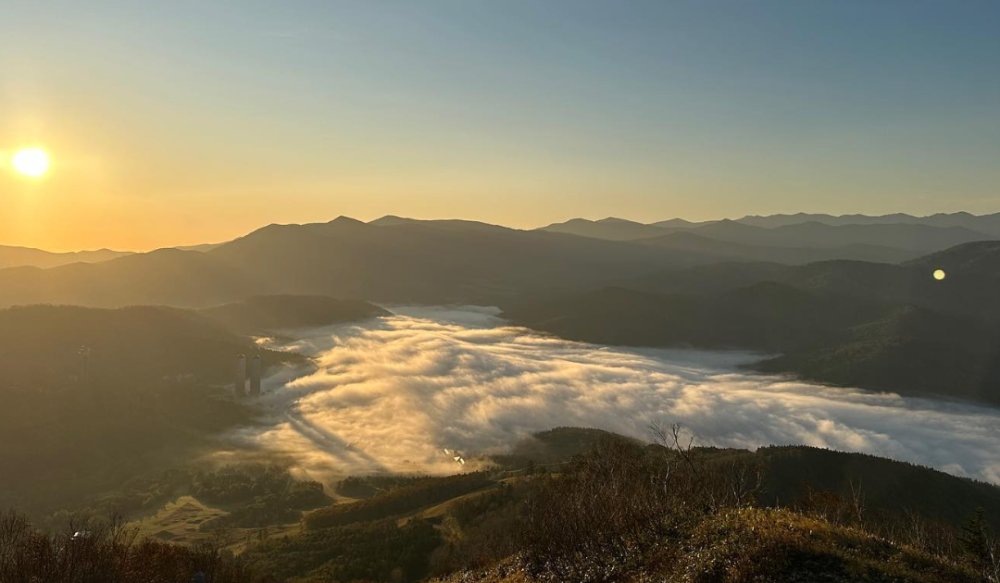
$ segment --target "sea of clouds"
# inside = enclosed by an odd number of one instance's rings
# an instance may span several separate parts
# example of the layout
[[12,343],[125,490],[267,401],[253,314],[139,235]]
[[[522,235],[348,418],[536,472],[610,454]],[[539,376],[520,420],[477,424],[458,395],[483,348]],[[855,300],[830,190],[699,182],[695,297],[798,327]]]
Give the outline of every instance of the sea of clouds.
[[958,403],[825,386],[742,371],[738,365],[754,361],[755,355],[745,353],[616,348],[561,340],[502,322],[493,308],[465,308],[393,307],[394,315],[357,324],[296,331],[293,341],[270,341],[271,347],[297,351],[314,357],[318,367],[284,371],[269,378],[261,403],[266,413],[258,424],[230,436],[238,446],[289,457],[301,473],[327,482],[349,474],[390,471],[444,473],[466,470],[443,450],[458,450],[474,466],[476,456],[501,451],[532,432],[560,426],[594,427],[646,439],[649,423],[680,423],[696,436],[696,444],[750,448],[772,444],[800,444],[873,454],[927,465],[955,474],[1000,483],[1000,410]]

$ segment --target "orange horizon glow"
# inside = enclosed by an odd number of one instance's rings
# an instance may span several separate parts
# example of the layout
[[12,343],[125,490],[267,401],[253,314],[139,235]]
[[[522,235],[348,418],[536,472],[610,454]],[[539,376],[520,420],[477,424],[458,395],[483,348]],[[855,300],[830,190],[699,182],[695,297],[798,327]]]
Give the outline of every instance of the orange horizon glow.
[[[647,223],[673,218],[708,220],[759,214],[814,212],[850,214],[997,212],[1000,101],[996,97],[993,20],[950,5],[926,7],[933,30],[962,29],[963,35],[928,38],[890,6],[870,7],[871,28],[859,29],[849,10],[831,3],[741,10],[721,28],[717,10],[694,4],[653,3],[625,11],[610,4],[508,3],[402,3],[388,11],[378,3],[319,3],[291,11],[245,5],[237,17],[221,5],[206,6],[195,20],[186,6],[160,2],[155,10],[127,10],[113,2],[61,2],[58,11],[29,1],[4,10],[0,31],[9,50],[0,59],[0,243],[58,251],[105,248],[137,251],[231,239],[270,223],[322,222],[343,215],[366,221],[389,214],[417,218],[460,218],[531,229],[576,217],[620,217]],[[39,146],[52,158],[48,170],[36,152],[11,167],[16,150]]]

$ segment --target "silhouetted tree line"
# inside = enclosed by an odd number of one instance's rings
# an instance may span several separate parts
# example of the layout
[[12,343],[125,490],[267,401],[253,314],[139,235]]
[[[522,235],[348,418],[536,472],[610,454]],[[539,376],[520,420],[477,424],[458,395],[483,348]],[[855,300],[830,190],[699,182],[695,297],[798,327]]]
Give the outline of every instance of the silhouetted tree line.
[[37,532],[23,516],[8,512],[0,515],[0,583],[184,583],[202,578],[207,583],[249,583],[257,580],[241,562],[212,544],[191,548],[137,538],[137,533],[119,522],[89,530],[77,530],[71,526],[60,533],[48,535]]
[[380,474],[368,476],[349,476],[338,482],[335,488],[337,494],[346,497],[363,499],[387,493],[391,490],[400,487],[434,479],[426,476],[413,476],[389,474]]
[[314,529],[348,524],[357,522],[378,520],[449,500],[455,497],[490,486],[494,482],[487,472],[477,472],[426,480],[422,480],[412,484],[395,488],[380,496],[346,504],[340,504],[314,511],[306,515],[304,521],[307,528]]
[[429,572],[429,563],[433,552],[441,543],[441,536],[433,524],[424,520],[412,520],[401,527],[394,518],[304,531],[300,536],[269,539],[253,546],[244,553],[243,557],[256,571],[266,573],[281,580],[294,578],[295,583],[364,582],[408,583],[424,580]]
[[227,466],[211,471],[198,472],[192,479],[191,493],[200,500],[232,508],[230,513],[207,521],[200,526],[201,531],[225,527],[257,527],[298,521],[302,511],[324,506],[330,502],[320,482],[295,480],[284,466],[248,463]]

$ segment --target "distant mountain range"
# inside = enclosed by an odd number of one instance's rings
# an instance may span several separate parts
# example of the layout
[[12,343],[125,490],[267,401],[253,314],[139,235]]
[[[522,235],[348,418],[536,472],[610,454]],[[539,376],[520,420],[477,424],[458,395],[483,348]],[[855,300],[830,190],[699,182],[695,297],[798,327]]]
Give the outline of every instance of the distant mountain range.
[[942,213],[926,216],[917,216],[901,213],[874,216],[858,214],[846,215],[812,214],[808,213],[762,215],[750,215],[734,220],[727,219],[693,222],[682,219],[672,219],[646,224],[614,217],[596,220],[578,218],[542,227],[543,230],[616,240],[636,240],[661,235],[655,229],[674,231],[699,228],[719,223],[735,223],[768,229],[808,223],[817,223],[829,226],[890,225],[915,225],[942,228],[961,228],[978,233],[983,238],[1000,238],[1000,213],[985,215],[975,215],[965,212],[951,213]]
[[[12,267],[29,267],[48,268],[77,263],[96,263],[135,254],[135,252],[106,249],[87,251],[65,252],[52,252],[34,248],[14,246],[6,246],[0,245],[0,269]],[[172,249],[188,251],[207,251],[217,247],[219,243],[208,243],[195,245],[174,247]]]
[[561,223],[556,223],[537,229],[542,231],[555,232],[602,239],[624,241],[646,239],[659,237],[674,230],[692,228],[688,226],[672,227],[662,226],[655,224],[644,224],[623,219],[610,217],[605,219],[594,221],[578,218]]
[[[924,276],[929,264],[952,265],[970,272],[978,282],[975,265],[989,265],[990,235],[961,226],[934,226],[908,223],[831,225],[814,220],[768,228],[727,220],[697,225],[673,219],[655,227],[616,219],[593,222],[580,220],[538,230],[520,230],[464,220],[416,220],[390,216],[367,223],[344,217],[323,224],[269,225],[232,241],[187,250],[174,248],[124,255],[109,251],[110,259],[93,263],[12,267],[0,270],[0,306],[39,303],[65,303],[109,307],[136,304],[207,306],[264,294],[319,294],[387,302],[444,303],[499,303],[522,296],[592,289],[615,283],[647,290],[659,276],[679,285],[699,269],[722,263],[762,262],[766,266],[725,268],[727,278],[744,271],[753,282],[764,272],[780,271],[775,264],[795,267],[836,260],[868,262],[841,277],[831,273],[814,277],[840,277],[830,285],[871,289],[888,298],[928,302],[927,294],[947,295],[934,302],[954,301],[969,306],[983,306],[982,289],[949,278],[947,293]],[[566,226],[597,227],[602,238],[565,232]],[[856,280],[858,270],[870,273],[878,281]],[[626,230],[643,238],[622,241]],[[968,221],[991,218],[961,215]],[[965,243],[986,247],[960,247]]]
[[798,213],[794,214],[780,214],[764,216],[752,215],[742,218],[738,221],[749,225],[771,228],[806,222],[818,222],[833,226],[844,225],[909,224],[939,227],[961,227],[993,236],[1000,236],[1000,213],[984,215],[975,215],[965,212],[941,213],[925,216],[917,216],[901,213],[873,216],[859,214],[839,215]]
[[9,267],[28,266],[47,268],[79,262],[88,263],[94,263],[108,260],[123,256],[130,253],[104,249],[92,251],[86,251],[59,253],[46,251],[34,248],[0,245],[0,269]]
[[[694,222],[676,218],[646,224],[614,217],[597,220],[577,218],[535,229],[539,231],[567,234],[613,241],[633,242],[736,259],[772,260],[784,263],[803,263],[825,259],[855,259],[873,261],[895,262],[965,242],[1000,239],[1000,214],[982,215],[958,212],[920,217],[901,213],[877,216],[861,215],[796,214],[750,215],[735,220],[727,219]],[[34,248],[0,245],[0,269],[12,267],[31,267],[48,268],[80,262],[94,263],[134,254],[130,252],[106,249],[71,252],[52,252]],[[501,226],[466,220],[424,220],[388,215],[366,223],[373,226],[425,225],[441,229],[466,230],[474,229],[515,231]],[[209,252],[226,243],[206,243],[166,248],[187,251]],[[746,249],[747,245],[764,249]]]
[[1000,238],[1000,215],[978,216],[961,213],[920,218],[907,215],[887,215],[883,217],[811,215],[779,215],[695,223],[676,218],[647,225],[614,217],[595,221],[576,219],[543,227],[539,230],[601,239],[651,245],[671,249],[704,251],[729,259],[774,261],[784,263],[802,263],[830,259],[849,259],[894,263],[963,243]]
[[577,218],[543,227],[539,230],[607,240],[653,245],[666,249],[713,254],[719,259],[768,261],[793,264],[835,259],[842,259],[894,263],[916,258],[920,255],[963,243],[1000,238],[1000,214],[978,216],[962,212],[919,217],[900,213],[882,216],[807,214],[749,216],[734,220],[726,219],[700,222],[672,219],[646,224],[614,217],[597,220]]
[[0,305],[35,303],[69,303],[100,306],[115,306],[139,303],[202,306],[242,299],[251,295],[282,293],[333,295],[383,301],[437,303],[460,302],[490,302],[515,294],[600,285],[609,278],[634,277],[653,270],[690,265],[710,259],[692,253],[667,251],[650,246],[578,237],[540,231],[522,231],[467,221],[404,221],[391,224],[367,224],[343,216],[328,223],[268,226],[204,252],[169,249],[127,256],[96,264],[73,264],[50,269],[23,267],[0,270]]

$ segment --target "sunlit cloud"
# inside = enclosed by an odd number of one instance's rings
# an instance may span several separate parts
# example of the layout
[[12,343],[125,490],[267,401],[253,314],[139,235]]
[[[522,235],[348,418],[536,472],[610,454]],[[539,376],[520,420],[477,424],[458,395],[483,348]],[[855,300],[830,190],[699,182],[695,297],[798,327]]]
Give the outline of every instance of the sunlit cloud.
[[[383,471],[449,473],[476,467],[476,457],[503,450],[529,433],[558,426],[595,427],[645,439],[649,422],[680,423],[695,433],[699,444],[749,448],[772,444],[800,444],[867,453],[928,465],[958,475],[1000,483],[1000,411],[984,407],[859,390],[827,387],[781,377],[750,374],[738,368],[755,357],[745,353],[610,348],[566,341],[505,324],[487,309],[401,308],[395,316],[355,325],[300,331],[297,340],[280,345],[315,356],[318,368],[307,371],[287,370],[269,379],[262,403],[268,414],[259,424],[231,435],[235,443],[266,452],[288,455],[305,474],[329,481],[345,474]],[[470,464],[462,467],[453,459],[457,454]]]

